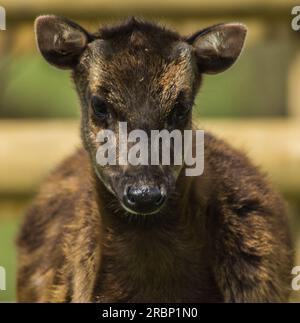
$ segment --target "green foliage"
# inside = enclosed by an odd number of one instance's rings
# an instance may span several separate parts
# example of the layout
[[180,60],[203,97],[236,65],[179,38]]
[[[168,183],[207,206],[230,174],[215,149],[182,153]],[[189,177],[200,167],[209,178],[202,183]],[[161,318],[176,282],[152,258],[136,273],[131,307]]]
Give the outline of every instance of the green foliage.
[[245,50],[236,64],[229,70],[224,73],[210,76],[204,74],[203,85],[198,96],[197,95],[195,114],[198,118],[200,116],[219,117],[257,117],[282,116],[286,114],[287,95],[286,90],[286,82],[290,57],[292,52],[290,44],[282,40],[277,42],[270,40],[270,41],[258,44]]
[[5,80],[3,97],[0,102],[2,106],[1,111],[1,117],[7,117],[22,118],[31,117],[42,118],[46,117],[53,118],[74,117],[79,115],[79,103],[75,92],[72,88],[72,83],[70,79],[70,72],[66,71],[60,71],[46,64],[43,59],[37,56],[26,56],[24,57],[11,57],[8,69],[9,76]]
[[16,272],[16,258],[15,237],[17,232],[18,226],[19,221],[15,218],[9,218],[5,217],[4,219],[0,218],[0,266],[4,267],[6,272],[6,291],[0,291],[0,302],[6,302],[15,301],[16,297],[15,292],[15,288],[16,280],[15,282]]

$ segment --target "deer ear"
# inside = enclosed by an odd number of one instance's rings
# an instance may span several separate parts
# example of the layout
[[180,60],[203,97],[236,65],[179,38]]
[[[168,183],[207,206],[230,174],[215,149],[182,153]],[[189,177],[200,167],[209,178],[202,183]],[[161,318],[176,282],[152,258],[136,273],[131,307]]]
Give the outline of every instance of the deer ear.
[[246,26],[238,23],[231,23],[227,24],[223,24],[212,26],[194,34],[186,40],[189,44],[193,46],[196,57],[198,67],[202,73],[213,74],[219,73],[224,71],[230,67],[235,62],[239,56],[243,47],[247,31]]
[[35,21],[35,31],[37,43],[39,50],[45,59],[51,64],[59,68],[68,69],[75,67],[78,62],[80,56],[86,47],[89,41],[91,41],[91,35],[81,27],[75,23],[64,18],[50,15],[38,17]]

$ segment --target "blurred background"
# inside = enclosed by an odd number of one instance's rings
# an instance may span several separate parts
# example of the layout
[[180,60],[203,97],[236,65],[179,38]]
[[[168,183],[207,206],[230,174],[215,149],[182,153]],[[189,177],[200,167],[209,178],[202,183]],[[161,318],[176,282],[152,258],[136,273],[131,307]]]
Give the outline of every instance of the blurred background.
[[[246,152],[269,176],[275,187],[280,190],[286,199],[296,244],[300,247],[299,233],[300,228],[300,33],[291,29],[291,10],[297,3],[291,0],[163,0],[63,0],[2,0],[0,4],[6,9],[6,31],[0,31],[0,266],[5,267],[7,276],[6,291],[0,291],[0,301],[15,301],[15,281],[16,261],[15,238],[19,224],[40,183],[54,166],[80,144],[78,127],[79,104],[68,72],[59,71],[48,65],[39,55],[36,49],[32,23],[37,15],[49,13],[65,16],[74,19],[90,30],[96,31],[102,24],[112,23],[133,15],[154,20],[173,28],[183,34],[190,34],[203,27],[220,22],[239,21],[247,25],[249,29],[247,42],[243,53],[236,65],[224,74],[205,77],[203,86],[197,98],[194,114],[199,126],[212,130]],[[293,293],[291,300],[300,302],[300,291]],[[299,251],[296,264],[300,265]]]

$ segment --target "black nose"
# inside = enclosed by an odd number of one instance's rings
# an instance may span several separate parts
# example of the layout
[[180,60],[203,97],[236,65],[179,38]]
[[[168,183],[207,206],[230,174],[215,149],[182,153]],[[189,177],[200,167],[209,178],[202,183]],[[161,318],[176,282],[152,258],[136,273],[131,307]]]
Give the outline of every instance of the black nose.
[[162,205],[165,201],[166,197],[166,191],[163,186],[159,187],[157,186],[142,185],[138,186],[127,186],[125,190],[123,198],[123,202],[127,208],[137,213],[152,213],[158,210]]

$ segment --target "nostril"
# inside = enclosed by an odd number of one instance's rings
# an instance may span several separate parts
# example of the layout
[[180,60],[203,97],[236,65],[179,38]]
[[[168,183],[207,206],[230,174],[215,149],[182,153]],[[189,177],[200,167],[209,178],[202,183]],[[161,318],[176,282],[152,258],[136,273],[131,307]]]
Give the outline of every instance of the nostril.
[[133,187],[129,186],[125,188],[124,197],[125,198],[127,203],[133,205],[136,203],[135,198],[135,194],[134,196],[132,188]]
[[159,195],[155,203],[158,206],[162,205],[164,203],[166,196],[166,192],[164,187],[162,185],[159,189],[158,187]]
[[162,195],[157,199],[158,200],[154,203],[159,206],[160,205],[164,202],[165,197]]

